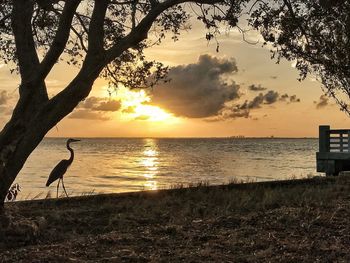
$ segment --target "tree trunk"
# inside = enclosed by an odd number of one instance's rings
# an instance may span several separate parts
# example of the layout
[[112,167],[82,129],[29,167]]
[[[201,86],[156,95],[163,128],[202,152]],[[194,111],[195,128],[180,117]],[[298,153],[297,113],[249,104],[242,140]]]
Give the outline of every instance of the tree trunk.
[[[17,175],[23,166],[30,153],[36,148],[23,148],[22,144],[25,139],[25,132],[18,132],[15,127],[11,125],[7,132],[12,132],[17,135],[13,137],[7,141],[7,145],[1,149],[1,153],[0,162],[1,163],[0,170],[0,206],[2,206],[5,200],[8,190],[11,186]],[[36,147],[38,144],[42,140],[43,136],[38,135],[36,139]],[[22,158],[18,158],[18,152],[22,152]]]
[[96,64],[91,71],[82,70],[72,82],[60,93],[50,100],[38,94],[28,92],[28,96],[22,96],[18,102],[11,118],[0,134],[0,211],[4,203],[9,189],[29,156],[43,139],[47,132],[66,116],[73,111],[80,101],[87,97],[91,90],[94,81],[100,73],[102,67],[96,68]]
[[[42,91],[46,90],[44,82],[38,82],[41,84],[28,83],[25,87],[21,86],[20,89],[22,94],[13,112],[11,119],[0,133],[0,207],[3,202],[7,194],[9,188],[16,176],[11,176],[8,168],[8,164],[15,161],[14,156],[15,151],[18,150],[17,146],[22,139],[26,132],[28,124],[35,114],[48,100],[47,93]],[[40,87],[34,91],[31,88],[32,85],[40,85]],[[29,90],[32,92],[25,92]]]

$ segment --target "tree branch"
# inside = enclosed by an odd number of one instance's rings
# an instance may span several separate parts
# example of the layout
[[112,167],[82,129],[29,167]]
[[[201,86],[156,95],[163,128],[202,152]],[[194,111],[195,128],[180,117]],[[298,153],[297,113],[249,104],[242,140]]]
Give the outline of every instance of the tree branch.
[[12,24],[13,31],[15,39],[16,49],[16,54],[18,58],[19,65],[19,69],[21,74],[22,82],[28,82],[31,80],[39,65],[39,59],[35,47],[35,43],[33,38],[33,34],[31,25],[31,21],[34,9],[34,5],[33,1],[27,0],[19,0],[13,1]]
[[77,8],[81,1],[82,0],[72,0],[66,2],[62,13],[60,19],[58,28],[54,39],[49,50],[40,65],[40,77],[45,79],[60,56],[64,50],[70,34],[71,24]]
[[159,15],[167,9],[176,5],[188,2],[194,2],[204,4],[213,4],[223,2],[222,0],[202,0],[196,1],[190,0],[168,0],[164,2],[154,5],[150,11],[140,22],[136,27],[132,29],[130,33],[121,40],[107,51],[106,58],[107,59],[106,64],[110,63],[112,60],[120,55],[129,48],[134,46],[147,38],[150,29],[152,25]]
[[136,16],[137,4],[137,0],[134,0],[132,4],[131,5],[131,19],[132,29],[134,29],[136,24]]
[[[49,103],[53,111],[61,111],[60,108],[74,109],[74,107],[90,93],[93,83],[103,69],[103,68],[129,48],[135,46],[143,40],[147,38],[147,35],[153,23],[161,13],[172,6],[186,2],[193,2],[186,0],[167,0],[166,2],[158,4],[153,8],[151,10],[131,32],[111,48],[105,52],[101,46],[101,34],[103,34],[103,24],[104,18],[101,14],[95,14],[95,19],[91,19],[89,41],[96,41],[96,36],[98,36],[100,44],[92,48],[89,43],[89,48],[87,56],[80,71],[76,77],[67,88],[63,90],[51,99]],[[221,2],[223,0],[201,0],[202,4],[213,4]],[[97,12],[97,5],[102,5],[108,3],[108,0],[96,0],[96,6],[93,13]],[[94,58],[95,59],[88,59],[89,56],[94,56],[91,52],[91,47],[93,51],[100,50]],[[101,50],[98,48],[101,48],[105,56],[101,56]],[[94,35],[93,32],[97,32]],[[65,114],[69,114],[66,111]]]
[[309,42],[308,35],[304,27],[299,22],[295,13],[292,5],[289,0],[283,0],[284,3],[287,7],[289,11],[295,22],[298,26],[301,32],[304,36],[308,45],[309,45]]
[[93,11],[89,28],[88,45],[88,54],[95,54],[99,53],[103,51],[104,37],[104,25],[105,17],[107,9],[109,2],[109,0],[95,0],[95,3]]
[[81,46],[81,47],[87,54],[88,49],[87,48],[85,45],[83,37],[72,25],[71,29],[77,37]]

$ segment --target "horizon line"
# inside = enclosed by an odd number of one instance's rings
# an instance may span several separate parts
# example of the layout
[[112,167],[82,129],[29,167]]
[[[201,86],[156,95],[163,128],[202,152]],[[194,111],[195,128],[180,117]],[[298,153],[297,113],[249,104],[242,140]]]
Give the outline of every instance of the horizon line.
[[318,137],[304,136],[306,137],[288,137],[280,136],[282,137],[274,136],[247,136],[249,137],[242,136],[244,137],[236,136],[213,136],[189,137],[166,137],[138,136],[110,136],[112,137],[106,136],[107,137],[99,136],[94,137],[84,136],[66,136],[68,137],[62,136],[58,137],[50,136],[46,136],[43,138],[52,139],[63,139],[72,138],[97,139],[318,139]]

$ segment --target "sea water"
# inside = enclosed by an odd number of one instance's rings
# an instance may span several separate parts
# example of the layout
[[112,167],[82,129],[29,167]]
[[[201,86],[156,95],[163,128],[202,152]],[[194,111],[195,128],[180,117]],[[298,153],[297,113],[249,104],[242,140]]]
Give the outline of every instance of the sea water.
[[[318,139],[260,139],[244,138],[240,139],[232,138],[141,138],[85,138],[80,142],[72,144],[75,154],[74,161],[64,177],[64,181],[68,194],[72,196],[95,193],[111,193],[161,189],[204,182],[214,185],[242,180],[251,181],[264,181],[317,176],[316,170],[315,155],[318,145]],[[16,180],[21,187],[21,192],[18,199],[32,199],[56,196],[56,182],[49,187],[44,187],[50,172],[60,160],[69,158],[69,153],[66,147],[66,138],[45,138],[29,158]]]

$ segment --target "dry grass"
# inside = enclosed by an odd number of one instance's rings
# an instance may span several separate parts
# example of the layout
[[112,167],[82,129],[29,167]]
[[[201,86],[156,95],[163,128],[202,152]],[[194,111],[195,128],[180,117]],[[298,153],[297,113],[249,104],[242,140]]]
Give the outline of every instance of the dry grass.
[[218,261],[249,261],[253,262],[278,261],[348,261],[350,257],[348,250],[350,243],[350,177],[340,177],[338,178],[319,178],[278,182],[237,184],[236,181],[224,186],[209,186],[206,182],[186,188],[181,185],[176,189],[137,193],[89,196],[54,200],[27,201],[7,204],[7,224],[3,218],[3,229],[0,233],[2,252],[0,262],[26,262],[35,261],[44,262],[77,260],[94,262],[137,261],[182,261],[189,262]]

